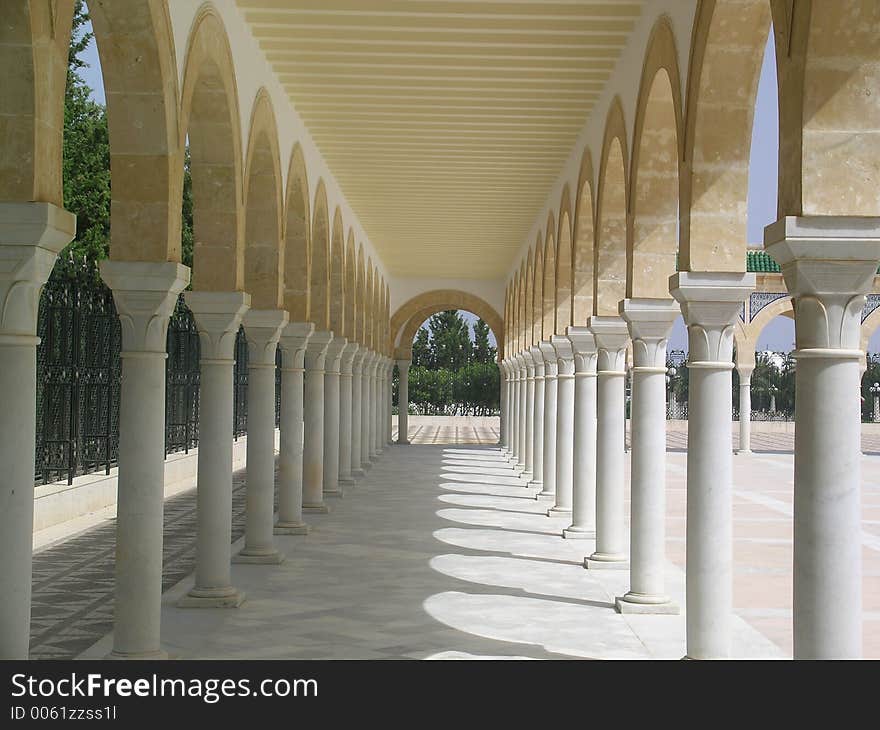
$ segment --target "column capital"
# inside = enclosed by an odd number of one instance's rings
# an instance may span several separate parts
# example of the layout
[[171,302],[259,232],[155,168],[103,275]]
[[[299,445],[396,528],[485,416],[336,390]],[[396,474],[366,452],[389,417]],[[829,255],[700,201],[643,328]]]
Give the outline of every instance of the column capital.
[[755,273],[729,272],[694,272],[682,271],[670,277],[670,292],[681,304],[682,315],[688,327],[690,349],[688,367],[721,367],[732,368],[732,350],[733,328],[738,319],[745,301],[755,286]]
[[406,370],[408,373],[408,370],[411,365],[411,359],[399,359],[395,361],[401,374]]
[[754,365],[737,365],[736,367],[740,380],[741,385],[749,382],[754,369]]
[[229,292],[186,291],[184,297],[187,305],[192,313],[198,329],[200,344],[200,362],[207,363],[214,361],[233,361],[235,342],[244,314],[249,310],[251,298],[247,292]]
[[860,349],[860,323],[866,294],[871,291],[880,256],[880,217],[815,216],[811,217],[787,216],[764,228],[765,249],[779,264],[788,290],[794,297],[798,325],[796,331],[798,356],[808,356],[807,350],[846,350],[855,357]]
[[588,327],[567,326],[566,335],[571,344],[574,360],[576,374],[596,375],[598,350],[595,340],[595,336]]
[[248,367],[274,367],[276,362],[276,351],[282,332],[288,321],[288,314],[285,310],[275,309],[260,310],[249,309],[244,316],[243,322],[248,342]]
[[123,345],[123,354],[144,353],[166,354],[168,321],[176,306],[178,297],[189,282],[190,271],[188,267],[174,262],[126,262],[105,260],[100,263],[101,275],[112,291],[121,326]]
[[557,377],[561,377],[573,375],[574,371],[574,355],[570,340],[565,336],[554,335],[550,337],[550,342],[556,355],[556,359],[558,370]]
[[18,336],[33,338],[36,332],[41,288],[50,276],[58,254],[74,237],[76,229],[76,217],[64,209],[49,203],[5,203],[0,203],[0,331],[3,337]]
[[548,340],[543,340],[538,344],[538,348],[544,361],[545,371],[545,378],[555,378],[558,374],[558,361],[556,353],[552,343]]
[[347,339],[343,337],[338,337],[334,336],[332,341],[327,345],[325,362],[326,372],[333,374],[340,374],[341,357],[344,350],[347,346]]
[[333,333],[328,331],[315,331],[311,336],[306,347],[304,358],[305,366],[307,370],[318,371],[323,372],[327,348],[333,338]]
[[680,314],[680,306],[675,300],[663,298],[634,298],[622,300],[619,304],[619,311],[622,317],[626,321],[633,344],[633,367],[642,369],[647,368],[666,371],[666,346],[670,330],[675,319]]
[[536,378],[543,378],[545,375],[545,361],[539,345],[533,345],[530,349],[530,355],[533,365],[534,373]]
[[343,376],[352,376],[353,374],[354,359],[360,347],[359,343],[349,341],[343,350],[340,360],[340,371]]
[[305,350],[314,331],[314,325],[309,322],[289,322],[283,329],[279,340],[279,344],[283,352],[283,359],[282,370],[295,372],[303,369],[304,365]]

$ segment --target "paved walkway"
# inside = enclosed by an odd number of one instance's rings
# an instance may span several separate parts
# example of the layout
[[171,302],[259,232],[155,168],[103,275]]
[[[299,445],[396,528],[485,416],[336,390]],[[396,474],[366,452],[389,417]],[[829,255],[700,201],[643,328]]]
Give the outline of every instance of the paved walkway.
[[[583,570],[581,560],[592,548],[592,541],[568,541],[557,536],[568,521],[544,516],[545,507],[501,461],[497,449],[476,445],[391,446],[364,479],[341,500],[333,500],[330,515],[309,515],[313,534],[276,538],[289,560],[282,566],[233,566],[234,581],[249,597],[240,610],[181,610],[173,602],[190,587],[194,556],[195,490],[166,501],[164,642],[179,657],[278,658],[433,658],[482,656],[571,657],[680,657],[684,652],[684,616],[621,617],[613,611],[613,598],[626,590],[627,572]],[[758,453],[734,458],[734,602],[737,615],[734,652],[738,657],[791,655],[791,454]],[[32,658],[102,656],[110,647],[115,523],[110,521],[35,555]],[[880,456],[863,457],[865,656],[880,657]],[[667,571],[671,594],[684,606],[685,453],[672,451],[668,458]],[[234,540],[242,534],[244,501],[243,474],[236,475]]]

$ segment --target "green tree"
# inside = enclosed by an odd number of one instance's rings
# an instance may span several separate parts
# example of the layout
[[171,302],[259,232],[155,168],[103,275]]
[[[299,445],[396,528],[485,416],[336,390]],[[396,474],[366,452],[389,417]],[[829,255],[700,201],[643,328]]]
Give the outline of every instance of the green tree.
[[413,343],[412,352],[412,366],[417,367],[421,366],[428,367],[430,364],[431,353],[430,342],[428,331],[423,325],[418,331]]
[[471,343],[468,325],[462,316],[455,310],[447,310],[434,315],[428,322],[431,337],[432,355],[432,368],[446,368],[454,370],[466,365],[470,359],[471,351]]
[[475,322],[473,329],[474,334],[473,353],[472,362],[485,363],[493,362],[496,354],[496,349],[490,345],[489,338],[490,329],[485,321],[480,318]]

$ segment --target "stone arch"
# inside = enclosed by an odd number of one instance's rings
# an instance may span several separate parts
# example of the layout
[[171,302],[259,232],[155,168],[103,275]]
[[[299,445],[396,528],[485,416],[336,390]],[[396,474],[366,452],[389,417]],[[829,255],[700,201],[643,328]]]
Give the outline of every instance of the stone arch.
[[306,167],[301,147],[297,142],[292,151],[288,171],[284,221],[284,305],[289,314],[291,322],[310,322],[309,280],[311,267],[310,230],[310,200]]
[[738,3],[712,1],[699,4],[694,24],[688,81],[684,142],[684,162],[680,179],[679,237],[680,269],[695,271],[745,271],[748,171],[754,109],[761,64],[770,23],[770,12],[767,0],[742,0]]
[[390,342],[395,348],[395,358],[400,359],[410,359],[413,338],[421,325],[432,315],[442,311],[454,309],[472,312],[485,321],[495,335],[498,351],[504,351],[505,335],[505,322],[492,306],[480,297],[463,291],[446,289],[425,292],[412,298],[400,306],[390,318]]
[[356,287],[355,324],[355,338],[362,346],[366,346],[366,277],[363,245],[358,246],[356,269]]
[[681,155],[681,91],[676,46],[670,21],[663,15],[653,27],[643,68],[635,119],[630,184],[631,220],[627,245],[627,297],[668,298],[668,280],[675,272],[678,247],[678,184]]
[[573,323],[572,318],[573,310],[572,303],[573,283],[572,279],[573,265],[572,232],[571,197],[569,186],[566,184],[562,191],[560,203],[557,242],[557,249],[555,259],[555,314],[554,331],[559,335],[565,334],[566,328]]
[[323,180],[319,180],[315,194],[310,244],[311,262],[309,295],[310,299],[310,318],[318,331],[330,331],[330,223],[326,190]]
[[181,261],[181,221],[183,150],[179,137],[178,108],[178,78],[172,27],[167,3],[163,0],[131,0],[124,2],[109,0],[90,0],[89,10],[100,59],[107,102],[112,184],[111,215],[111,257],[117,260],[140,261]]
[[343,334],[350,342],[359,342],[356,327],[357,291],[357,272],[355,254],[355,237],[353,229],[349,229],[345,250],[344,261],[344,320],[345,326]]
[[240,116],[234,65],[225,28],[220,17],[209,4],[199,10],[191,29],[184,68],[181,104],[179,146],[183,150],[189,137],[193,201],[194,242],[192,283],[195,290],[240,291],[244,285],[244,265],[242,163]]
[[533,283],[531,307],[532,316],[531,345],[537,345],[543,338],[544,310],[544,248],[541,244],[540,234],[535,247],[535,254],[532,278]]
[[745,323],[738,321],[734,329],[734,343],[736,347],[736,366],[754,366],[754,355],[758,340],[765,327],[778,316],[787,316],[793,318],[793,310],[792,301],[788,296],[776,300],[764,307],[760,311],[751,322]]
[[523,315],[523,347],[527,348],[534,344],[533,340],[534,318],[534,249],[530,249],[525,263],[524,276],[524,299],[522,307]]
[[367,259],[366,264],[365,289],[365,302],[364,306],[365,318],[364,322],[365,332],[365,344],[368,349],[375,351],[375,346],[373,324],[373,313],[372,309],[373,293],[373,280],[374,272],[371,260]]
[[333,216],[330,261],[330,329],[339,337],[343,337],[346,328],[345,317],[345,302],[344,251],[345,245],[344,226],[340,209],[337,205]]
[[779,205],[780,215],[880,216],[880,117],[877,104],[877,80],[880,74],[880,5],[870,0],[839,0],[834,2],[786,3],[774,0],[773,9],[780,88],[780,166]]
[[555,220],[551,211],[548,215],[544,249],[543,248],[544,268],[542,285],[543,291],[543,299],[542,306],[543,312],[541,334],[539,341],[547,341],[556,331],[557,323],[556,319],[557,305],[557,276],[556,231]]
[[393,356],[393,345],[390,340],[390,286],[386,281],[385,288],[383,314],[383,325],[385,336],[385,352],[386,356],[391,357]]
[[[504,308],[504,312],[503,312],[505,332],[504,331],[505,341],[509,341],[510,313],[511,287],[509,282],[505,289]],[[498,352],[502,354],[503,358],[507,358],[509,354],[506,347],[502,350],[500,347]]]
[[626,262],[627,220],[627,172],[628,168],[626,130],[622,107],[619,97],[614,97],[606,121],[599,175],[596,239],[594,258],[594,290],[593,313],[602,316],[618,316],[618,303],[626,296]]
[[880,307],[872,311],[864,320],[861,324],[860,339],[860,349],[865,353],[867,353],[869,342],[874,333],[880,325]]
[[251,117],[249,140],[245,168],[246,191],[245,196],[245,289],[251,296],[251,305],[254,310],[273,310],[283,307],[282,287],[283,257],[281,241],[282,181],[276,122],[270,99],[264,88],[256,96]]
[[52,3],[11,0],[3,5],[3,20],[0,26],[0,83],[4,91],[0,96],[0,180],[0,201],[47,202],[61,207],[63,203],[62,161],[65,89],[67,78],[68,51],[73,13],[73,2]]
[[592,158],[588,147],[583,154],[580,168],[575,206],[574,227],[574,245],[572,265],[572,322],[578,326],[585,326],[593,311],[593,303],[595,240],[595,203],[593,182],[594,178]]

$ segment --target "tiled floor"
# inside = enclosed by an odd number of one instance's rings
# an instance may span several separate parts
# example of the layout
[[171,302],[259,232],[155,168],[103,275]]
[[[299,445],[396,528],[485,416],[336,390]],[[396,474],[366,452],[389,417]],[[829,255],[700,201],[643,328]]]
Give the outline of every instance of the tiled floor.
[[[626,571],[585,571],[580,565],[593,541],[568,541],[557,537],[568,520],[545,517],[546,503],[537,502],[491,446],[441,445],[390,446],[364,479],[333,505],[330,515],[309,515],[314,530],[309,536],[276,538],[289,560],[281,566],[233,565],[234,582],[249,595],[239,610],[181,610],[173,603],[189,586],[194,554],[195,492],[185,493],[166,502],[166,564],[163,639],[169,652],[180,657],[276,658],[610,657],[681,657],[684,649],[684,616],[620,616],[613,611],[613,598],[627,589]],[[735,656],[791,655],[791,454],[763,452],[734,458]],[[109,522],[35,556],[33,658],[76,656],[111,628],[114,523]],[[863,457],[865,656],[880,657],[880,456]],[[684,607],[685,453],[672,450],[668,456],[667,571],[670,593]],[[242,534],[243,473],[237,475],[235,535]],[[101,657],[110,646],[106,636],[85,654]],[[779,446],[786,437],[772,435],[767,445]]]

